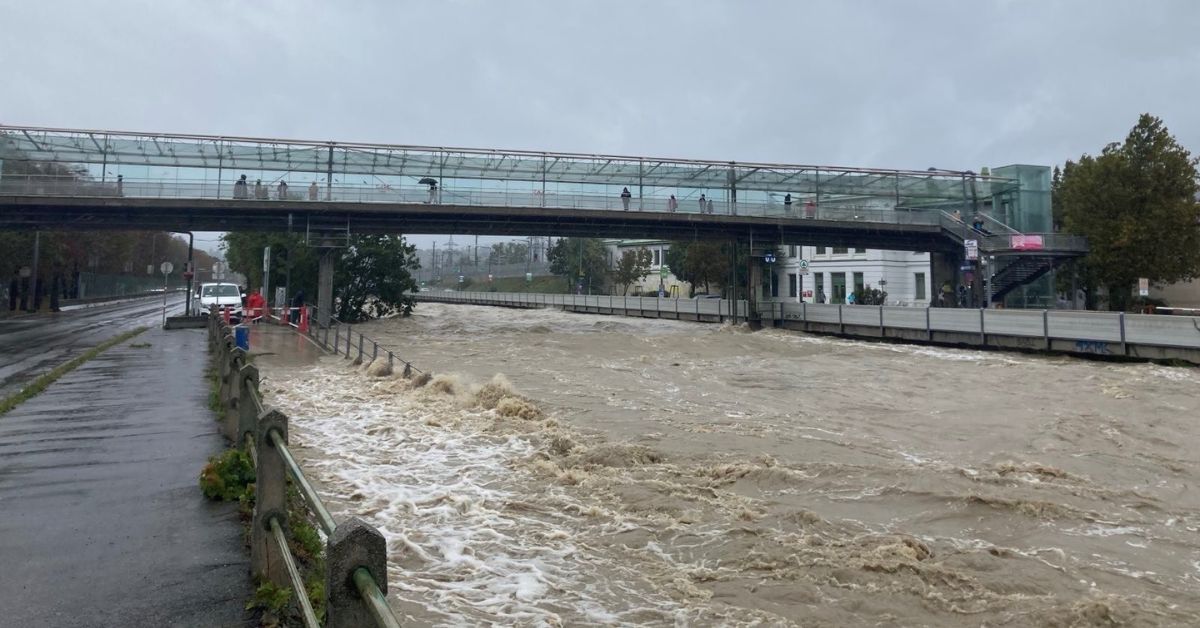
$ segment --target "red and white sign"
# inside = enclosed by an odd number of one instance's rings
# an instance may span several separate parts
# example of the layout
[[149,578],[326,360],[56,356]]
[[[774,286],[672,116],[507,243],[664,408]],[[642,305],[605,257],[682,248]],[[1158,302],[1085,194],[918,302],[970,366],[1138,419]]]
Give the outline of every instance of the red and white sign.
[[807,298],[813,296],[813,291],[811,290],[804,290],[802,294],[802,296]]
[[1014,235],[1010,237],[1010,245],[1013,250],[1043,250],[1044,246],[1044,240],[1042,235]]

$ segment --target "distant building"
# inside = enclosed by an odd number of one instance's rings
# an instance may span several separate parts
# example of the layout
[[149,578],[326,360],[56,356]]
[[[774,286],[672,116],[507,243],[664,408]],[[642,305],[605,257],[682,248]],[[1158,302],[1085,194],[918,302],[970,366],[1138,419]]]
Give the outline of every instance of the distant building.
[[[924,307],[929,305],[931,297],[929,254],[920,252],[791,245],[786,245],[780,248],[782,255],[764,276],[762,297],[771,300],[815,303],[819,294],[824,293],[825,303],[846,303],[846,294],[865,288],[875,288],[887,292],[886,304]],[[807,273],[801,268],[803,259],[808,264]]]
[[[618,262],[625,251],[641,249],[647,249],[651,254],[650,272],[641,280],[630,285],[628,295],[658,295],[660,287],[666,296],[685,297],[689,295],[689,284],[678,279],[667,266],[666,256],[671,244],[665,240],[621,240],[612,239],[603,241],[607,251],[609,268],[615,270]],[[614,285],[612,289],[615,295],[620,288]],[[667,267],[664,275],[663,268]]]

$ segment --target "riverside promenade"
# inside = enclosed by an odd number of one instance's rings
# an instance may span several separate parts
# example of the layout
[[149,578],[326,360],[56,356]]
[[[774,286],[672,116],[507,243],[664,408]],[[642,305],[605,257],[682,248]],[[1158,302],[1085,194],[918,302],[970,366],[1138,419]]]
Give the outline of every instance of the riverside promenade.
[[207,343],[204,329],[165,331],[155,328],[106,351],[0,418],[0,565],[0,626],[253,626],[244,605],[252,594],[247,553],[235,504],[209,502],[202,496],[196,480],[208,457],[225,447],[208,404]]

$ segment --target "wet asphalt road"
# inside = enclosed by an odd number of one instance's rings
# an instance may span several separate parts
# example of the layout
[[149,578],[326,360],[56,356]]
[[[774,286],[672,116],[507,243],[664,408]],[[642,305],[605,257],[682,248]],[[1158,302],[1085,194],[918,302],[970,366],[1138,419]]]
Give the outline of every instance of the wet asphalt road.
[[[235,504],[205,501],[196,480],[207,458],[224,447],[208,404],[204,375],[207,346],[204,329],[166,331],[154,327],[133,340],[111,348],[54,383],[43,392],[0,418],[0,608],[0,626],[252,626],[242,606],[253,592]],[[86,333],[113,332],[136,324],[141,305],[92,317]],[[117,322],[121,311],[134,322]]]
[[[15,392],[31,380],[111,337],[139,326],[156,326],[161,324],[163,301],[162,297],[147,297],[124,302],[86,307],[55,313],[0,319],[0,399]],[[182,313],[184,298],[181,293],[167,297],[168,315]]]

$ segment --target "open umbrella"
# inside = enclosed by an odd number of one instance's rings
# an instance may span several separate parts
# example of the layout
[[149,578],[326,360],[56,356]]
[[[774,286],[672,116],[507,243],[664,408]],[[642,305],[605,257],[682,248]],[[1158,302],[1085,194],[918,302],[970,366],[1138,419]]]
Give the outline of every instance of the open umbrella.
[[437,181],[432,178],[427,177],[420,179],[418,183],[422,185],[437,185]]

